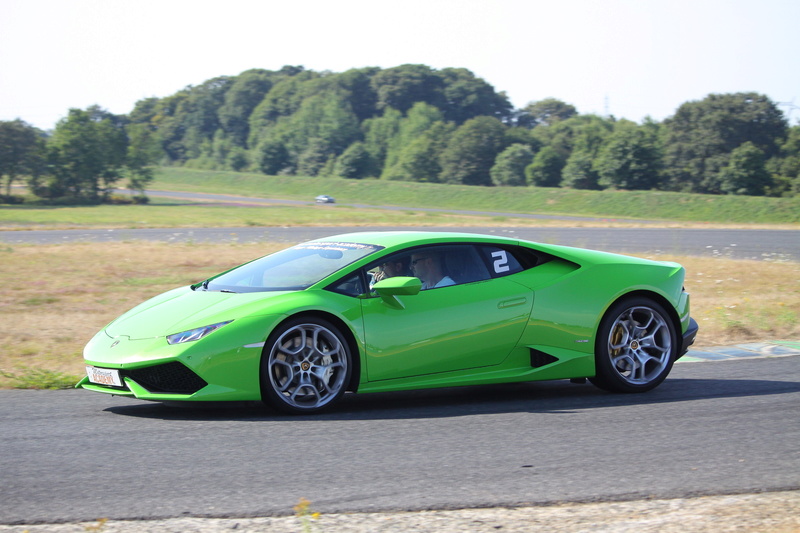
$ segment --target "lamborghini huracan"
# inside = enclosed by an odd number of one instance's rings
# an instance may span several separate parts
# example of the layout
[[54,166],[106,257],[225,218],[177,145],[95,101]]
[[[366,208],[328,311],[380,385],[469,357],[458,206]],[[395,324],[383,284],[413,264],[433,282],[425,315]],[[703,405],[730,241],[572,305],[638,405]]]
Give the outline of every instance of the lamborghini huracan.
[[690,316],[689,296],[684,287],[685,270],[681,265],[590,250],[483,235],[408,231],[351,233],[305,242],[252,261],[189,286],[177,288],[146,301],[108,324],[85,347],[86,376],[76,385],[88,390],[155,401],[262,401],[288,413],[305,414],[332,407],[344,394],[561,379],[585,380],[610,392],[645,392],[659,385],[694,341],[699,326]]

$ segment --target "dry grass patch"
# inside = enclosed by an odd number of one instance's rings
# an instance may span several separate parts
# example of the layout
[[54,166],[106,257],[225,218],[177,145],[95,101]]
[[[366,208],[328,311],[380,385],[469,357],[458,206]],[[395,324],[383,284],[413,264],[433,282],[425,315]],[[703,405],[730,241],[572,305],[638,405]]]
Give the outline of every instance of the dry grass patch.
[[[22,246],[0,250],[0,261],[4,265],[0,274],[0,346],[0,370],[20,375],[30,368],[40,368],[77,375],[83,373],[82,350],[87,341],[112,319],[150,297],[175,287],[193,283],[255,257],[280,249],[286,245],[237,245],[203,246],[137,242],[133,243],[91,244],[40,246]],[[0,376],[0,385],[8,385],[9,381]]]
[[800,263],[794,262],[737,261],[718,258],[683,258],[674,258],[687,268],[686,286],[692,297],[692,314],[701,326],[698,345],[715,345],[760,340],[791,340],[800,338]]
[[[22,375],[34,368],[78,376],[83,373],[82,348],[93,335],[115,317],[150,297],[175,287],[189,284],[261,255],[283,248],[285,244],[236,244],[204,245],[132,242],[128,243],[25,246],[0,249],[0,347],[0,372]],[[797,339],[800,335],[800,263],[751,261],[659,255],[653,258],[678,261],[688,269],[686,285],[692,296],[692,313],[701,325],[698,346],[770,339]],[[14,381],[0,376],[0,386],[9,387]]]

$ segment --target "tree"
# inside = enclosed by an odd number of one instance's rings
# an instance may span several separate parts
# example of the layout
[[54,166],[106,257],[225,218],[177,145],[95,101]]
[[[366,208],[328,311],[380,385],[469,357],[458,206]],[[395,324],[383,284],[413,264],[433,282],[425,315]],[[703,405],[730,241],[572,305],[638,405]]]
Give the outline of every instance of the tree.
[[442,92],[443,102],[440,107],[446,119],[461,124],[470,119],[479,116],[491,116],[503,121],[510,119],[512,107],[505,93],[497,93],[493,87],[484,80],[475,76],[471,71],[463,68],[445,68],[438,72],[443,81]]
[[219,109],[225,101],[225,95],[234,82],[233,77],[223,76],[209,80],[198,86],[185,88],[185,97],[179,102],[172,119],[177,123],[177,133],[181,134],[180,142],[185,159],[191,159],[201,157],[204,152],[204,145],[209,146],[217,130],[221,127],[218,114]]
[[544,146],[543,142],[532,134],[532,131],[524,128],[514,126],[506,127],[505,135],[506,137],[506,144],[510,146],[512,144],[523,144],[529,146],[534,153],[539,151]]
[[570,155],[562,171],[562,177],[561,186],[576,189],[584,189],[593,190],[600,189],[598,172],[594,169],[594,158],[592,154],[586,151],[575,149]]
[[365,148],[369,154],[372,162],[373,168],[372,172],[376,175],[380,174],[385,165],[389,143],[398,133],[403,116],[400,112],[392,108],[386,108],[381,116],[365,120],[362,124],[362,128],[365,145]]
[[128,115],[129,122],[133,124],[143,124],[153,128],[157,128],[157,118],[162,109],[162,102],[159,98],[153,97],[149,97],[136,102],[132,111]]
[[48,196],[68,196],[98,201],[109,194],[111,188],[121,176],[122,170],[126,163],[128,147],[127,136],[121,118],[107,112],[94,105],[85,111],[78,109],[71,109],[67,117],[58,123],[48,146],[48,157],[54,169],[54,175],[47,189]]
[[381,110],[391,107],[405,113],[417,102],[424,102],[441,110],[447,120],[460,124],[478,116],[490,116],[503,120],[511,116],[511,105],[505,93],[497,93],[492,86],[482,79],[476,77],[471,71],[461,68],[448,68],[437,71],[425,65],[406,64],[375,73],[371,80],[371,85],[377,97],[376,109]]
[[613,131],[615,121],[594,115],[577,115],[570,118],[557,121],[551,125],[537,127],[531,131],[531,135],[543,145],[553,148],[562,159],[566,161],[574,149],[583,150],[593,155],[597,154],[602,146]]
[[800,123],[790,128],[785,142],[781,146],[781,151],[779,155],[768,160],[767,165],[771,171],[775,184],[770,193],[776,196],[784,195],[788,196],[800,194]]
[[517,115],[516,120],[518,126],[531,129],[540,126],[549,126],[577,115],[577,109],[573,106],[555,98],[548,98],[540,101],[530,103],[520,110]]
[[337,159],[334,168],[333,173],[338,176],[351,179],[360,179],[368,176],[368,173],[371,167],[369,154],[367,152],[363,142],[355,142],[344,151]]
[[150,124],[156,129],[162,148],[171,162],[182,162],[186,160],[186,150],[182,140],[186,129],[180,118],[176,115],[178,107],[188,96],[184,90],[173,95],[161,99],[154,105],[150,102],[137,102],[133,113],[137,118],[136,123]]
[[444,99],[442,93],[444,81],[433,69],[425,65],[413,64],[407,64],[396,67],[382,70],[374,75],[371,80],[371,85],[377,96],[377,107],[378,111],[392,108],[404,113],[410,109],[416,102],[424,102],[441,109],[444,107]]
[[319,138],[311,138],[307,144],[306,148],[299,154],[297,162],[297,174],[303,176],[317,176],[326,165],[328,161],[333,155],[325,141]]
[[418,102],[409,110],[407,116],[399,120],[395,134],[386,141],[386,154],[384,166],[381,176],[383,178],[392,173],[392,168],[396,164],[401,153],[415,140],[423,135],[434,125],[443,121],[442,112],[437,108],[423,102]]
[[727,166],[720,173],[721,190],[729,194],[742,195],[763,195],[766,188],[772,184],[772,179],[765,167],[765,161],[764,152],[749,141],[733,150]]
[[505,127],[497,118],[484,116],[475,118],[467,121],[454,132],[441,158],[442,171],[439,180],[446,183],[455,183],[469,185],[492,185],[490,171],[498,154],[505,148]]
[[454,123],[436,122],[426,132],[409,143],[400,153],[395,164],[382,176],[383,179],[409,181],[428,182],[438,182],[442,169],[440,162],[441,156],[447,146],[450,137],[455,128]]
[[371,85],[371,79],[380,69],[376,67],[365,67],[367,68],[351,69],[340,74],[335,75],[334,78],[336,85],[345,91],[349,102],[353,111],[360,122],[377,115],[377,95]]
[[565,161],[563,157],[559,155],[557,151],[550,146],[546,146],[536,154],[531,164],[526,167],[525,171],[526,179],[529,185],[544,187],[558,187],[562,179],[561,172],[565,165]]
[[153,180],[152,166],[164,156],[155,133],[150,128],[143,124],[130,124],[126,127],[128,138],[128,144],[125,164],[128,170],[129,188],[139,192],[143,197],[146,186]]
[[249,118],[249,129],[250,133],[249,146],[256,146],[265,138],[271,135],[271,130],[281,118],[289,117],[297,112],[306,96],[303,90],[305,83],[318,78],[320,74],[310,71],[303,70],[290,75],[281,77],[274,85],[252,112]]
[[290,156],[284,144],[280,141],[268,138],[262,141],[256,150],[256,163],[261,172],[268,175],[277,175],[290,168],[291,162]]
[[259,69],[254,69],[242,73],[238,76],[224,95],[224,102],[217,112],[220,125],[235,146],[245,147],[249,134],[250,116],[257,105],[261,102],[272,87],[273,72]]
[[765,96],[753,92],[729,94],[711,94],[701,101],[687,102],[680,106],[675,115],[664,121],[665,165],[672,189],[694,192],[721,193],[720,171],[728,165],[728,160],[733,150],[747,142],[761,150],[766,160],[779,154],[780,146],[787,134],[787,125],[784,116],[774,103]]
[[534,158],[534,154],[530,147],[524,144],[513,144],[499,154],[493,167],[491,168],[490,173],[494,185],[501,186],[526,186],[525,168],[531,164]]
[[293,156],[305,152],[314,140],[316,144],[315,151],[322,146],[327,155],[338,155],[354,142],[361,140],[361,132],[357,118],[353,112],[345,95],[340,92],[324,92],[305,99],[296,113],[280,121],[274,130]]
[[627,121],[618,124],[615,131],[600,152],[595,164],[600,178],[600,185],[622,189],[633,190],[648,190],[656,188],[660,185],[661,179],[662,160],[657,138],[653,131]]
[[25,175],[35,174],[42,165],[44,153],[44,141],[42,131],[18,119],[13,121],[0,121],[0,179],[5,179],[5,188],[6,196],[10,197],[13,182]]
[[227,167],[235,171],[243,171],[250,167],[250,159],[248,151],[241,147],[234,146],[228,155],[226,163]]

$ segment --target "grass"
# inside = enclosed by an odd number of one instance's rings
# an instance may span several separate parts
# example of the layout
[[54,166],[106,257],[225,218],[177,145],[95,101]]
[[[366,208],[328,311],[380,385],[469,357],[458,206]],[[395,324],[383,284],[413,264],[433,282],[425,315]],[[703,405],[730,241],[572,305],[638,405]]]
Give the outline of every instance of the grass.
[[71,388],[76,384],[76,375],[39,368],[33,368],[21,367],[11,372],[0,370],[0,377],[5,378],[12,388],[25,389],[47,389],[51,390]]
[[[441,227],[484,226],[563,226],[563,221],[517,218],[510,216],[464,215],[408,209],[393,210],[357,208],[344,205],[317,205],[312,202],[307,205],[288,206],[284,205],[251,206],[231,205],[211,205],[202,202],[192,203],[154,197],[150,205],[110,205],[67,207],[46,207],[33,205],[15,206],[0,206],[0,231],[30,230],[88,229],[93,228],[118,230],[152,228],[247,227],[326,226],[384,227],[389,226]],[[630,226],[631,224],[611,221],[573,222],[573,226]],[[673,226],[686,226],[676,222]]]
[[[230,244],[206,245],[132,242],[102,244],[23,245],[0,248],[0,287],[0,346],[0,387],[31,387],[72,386],[83,372],[82,348],[94,334],[115,317],[146,299],[174,287],[191,283],[258,256],[283,248],[286,244]],[[701,325],[699,346],[769,339],[791,339],[800,336],[800,262],[738,261],[715,257],[679,257],[663,254],[653,258],[681,262],[688,270],[686,285],[692,296],[692,313]]]
[[371,180],[350,180],[331,178],[310,178],[171,168],[160,168],[157,173],[153,188],[201,192],[224,192],[237,195],[311,200],[316,194],[328,194],[335,197],[339,203],[351,203],[524,213],[565,214],[580,216],[736,224],[800,224],[800,198],[775,198],[721,195],[705,195],[652,191],[585,191],[559,188],[515,187],[482,187]]
[[[112,205],[65,207],[45,207],[32,205],[0,207],[0,230],[67,229],[105,228],[118,230],[142,228],[185,227],[226,227],[325,226],[377,226],[400,225],[429,226],[461,226],[473,224],[494,225],[487,217],[463,216],[410,210],[398,211],[389,211],[377,209],[359,209],[345,206],[304,205],[295,206],[275,205],[249,207],[180,202],[155,197],[150,205]],[[518,218],[514,225],[527,225],[528,221]]]
[[[513,213],[597,217],[595,221],[568,222],[572,226],[636,226],[636,220],[658,221],[658,225],[693,227],[770,225],[793,229],[800,227],[800,198],[776,198],[699,195],[649,191],[583,191],[553,188],[480,187],[371,180],[349,180],[330,178],[279,177],[242,173],[171,168],[160,168],[153,188],[190,192],[226,193],[231,195],[301,200],[309,203],[291,206],[276,204],[255,206],[251,204],[193,202],[152,197],[150,205],[45,206],[30,204],[0,206],[0,230],[31,229],[75,229],[98,228],[121,229],[167,227],[326,226],[462,226],[475,225],[498,226],[563,226],[565,221],[513,217]],[[419,210],[427,208],[512,213],[508,215],[463,215]],[[312,198],[318,193],[326,193],[338,198],[336,205],[315,205]],[[399,210],[356,208],[352,204],[407,206],[416,207]]]

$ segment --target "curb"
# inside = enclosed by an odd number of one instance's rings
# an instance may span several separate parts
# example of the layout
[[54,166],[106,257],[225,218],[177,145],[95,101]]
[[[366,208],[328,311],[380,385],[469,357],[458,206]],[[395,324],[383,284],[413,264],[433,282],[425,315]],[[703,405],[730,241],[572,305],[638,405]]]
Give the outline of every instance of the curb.
[[689,350],[678,362],[697,362],[713,360],[721,360],[764,357],[776,357],[800,355],[800,341],[767,341],[769,342],[748,343],[717,347],[700,347]]

